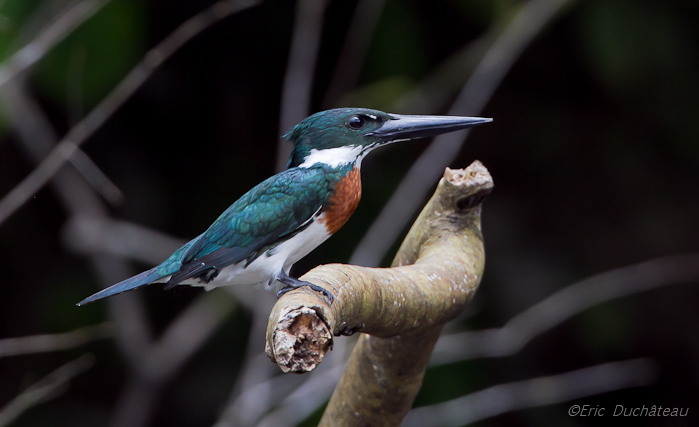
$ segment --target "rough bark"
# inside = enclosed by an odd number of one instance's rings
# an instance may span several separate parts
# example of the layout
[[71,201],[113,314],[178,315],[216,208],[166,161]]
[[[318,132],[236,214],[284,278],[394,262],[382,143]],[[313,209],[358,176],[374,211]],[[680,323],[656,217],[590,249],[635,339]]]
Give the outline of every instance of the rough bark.
[[397,253],[391,268],[383,269],[334,264],[315,268],[301,278],[327,289],[336,297],[331,306],[322,294],[305,288],[289,292],[278,300],[271,313],[267,333],[267,355],[286,372],[303,372],[313,370],[332,347],[333,336],[363,332],[351,356],[346,369],[329,403],[320,425],[399,425],[409,409],[422,381],[427,362],[444,323],[458,315],[474,295],[481,278],[485,261],[480,221],[480,203],[475,203],[492,189],[493,182],[486,168],[477,161],[464,170],[446,170],[434,194],[415,222]]

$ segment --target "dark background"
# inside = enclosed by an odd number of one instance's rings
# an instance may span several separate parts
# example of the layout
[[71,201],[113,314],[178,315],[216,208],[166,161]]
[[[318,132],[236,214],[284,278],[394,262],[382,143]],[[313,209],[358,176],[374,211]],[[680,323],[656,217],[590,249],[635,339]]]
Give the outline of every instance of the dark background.
[[[477,158],[488,167],[497,186],[483,208],[483,224],[488,260],[484,280],[462,329],[496,328],[538,301],[576,281],[601,272],[662,256],[699,250],[699,1],[591,0],[568,4],[525,50],[480,115],[495,118],[494,124],[474,128],[453,167],[464,167]],[[203,231],[218,214],[247,190],[274,173],[276,145],[284,129],[278,129],[281,91],[294,21],[295,2],[269,1],[218,23],[178,50],[83,147],[87,153],[124,193],[125,202],[109,209],[112,215],[186,240]],[[610,361],[647,357],[657,361],[658,377],[652,385],[576,400],[576,404],[680,407],[690,409],[686,419],[633,418],[634,425],[689,425],[697,422],[699,370],[699,291],[696,280],[617,299],[589,309],[540,336],[512,357],[455,363],[429,370],[415,405],[435,403],[501,383],[561,373]],[[523,1],[449,0],[424,2],[389,0],[383,10],[355,88],[327,106],[322,103],[356,3],[332,1],[327,8],[313,89],[311,112],[334,106],[358,106],[390,110],[395,100],[433,74],[454,53],[515,12]],[[64,332],[109,318],[102,302],[78,309],[73,305],[100,287],[85,257],[67,250],[60,234],[68,218],[48,186],[0,226],[0,338]],[[212,1],[114,0],[40,61],[30,73],[27,85],[61,135],[93,108],[146,53],[184,20],[210,5]],[[28,411],[12,425],[106,425],[124,385],[126,367],[117,347],[108,339],[71,351],[0,358],[0,407],[38,379],[87,350],[95,354],[96,366],[75,379],[66,394]],[[202,426],[214,424],[237,377],[250,315],[242,310],[231,316],[159,397],[150,425]],[[364,198],[353,218],[334,238],[296,265],[295,275],[322,263],[345,262],[402,177],[427,144],[419,140],[378,151],[363,161]],[[0,51],[4,59],[25,43],[21,30],[45,3],[34,0],[6,0],[1,6]],[[478,425],[596,425],[617,420],[567,417],[568,403],[513,412],[484,421]],[[35,167],[24,157],[7,118],[0,119],[0,195],[6,194]],[[156,330],[161,330],[202,290],[194,289],[171,294],[155,286],[140,291]],[[446,106],[430,114],[446,114]]]

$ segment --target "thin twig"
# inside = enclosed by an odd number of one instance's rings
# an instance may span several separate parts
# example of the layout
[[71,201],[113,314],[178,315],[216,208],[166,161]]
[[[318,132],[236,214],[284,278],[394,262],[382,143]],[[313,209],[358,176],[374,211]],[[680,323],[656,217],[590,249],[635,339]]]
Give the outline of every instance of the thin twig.
[[344,44],[336,64],[322,103],[325,108],[329,108],[338,101],[341,96],[355,85],[363,65],[374,33],[385,4],[385,0],[360,0],[356,6],[346,37]]
[[[226,407],[217,423],[219,427],[231,425],[242,427],[255,425],[260,416],[268,411],[274,400],[273,395],[281,389],[290,390],[288,381],[281,379],[272,386],[271,381],[279,377],[279,370],[268,359],[264,352],[266,330],[269,312],[276,299],[274,294],[265,292],[261,295],[259,289],[241,286],[225,288],[238,298],[252,314],[252,325],[249,332],[244,360],[240,368],[240,374],[236,382]],[[255,389],[253,394],[248,392]]]
[[27,389],[0,410],[0,427],[9,425],[28,409],[41,403],[59,396],[67,390],[70,380],[80,374],[91,368],[94,364],[94,357],[90,354],[84,354],[79,358],[68,363],[62,366],[39,381]]
[[84,0],[69,9],[55,20],[55,21],[31,42],[26,45],[11,56],[0,65],[0,87],[11,81],[16,76],[36,63],[41,59],[55,46],[82,24],[90,18],[111,0]]
[[[220,325],[223,316],[213,316],[202,322],[192,320],[201,318],[203,304],[195,305],[185,313],[198,314],[179,318],[164,335],[164,341],[153,345],[142,304],[134,293],[109,300],[108,306],[110,313],[116,320],[118,342],[132,370],[134,380],[121,401],[114,420],[130,427],[145,424],[152,412],[148,403],[155,401],[161,385],[205,340],[213,329]],[[58,153],[59,164],[51,164],[51,155],[43,162],[44,167],[57,171],[65,159],[124,102],[151,73],[159,65],[187,41],[220,19],[257,2],[229,2],[218,3],[184,23],[147,55],[145,59],[84,119],[70,131],[65,139],[52,153]],[[69,197],[69,192],[61,192],[66,198],[65,203],[71,213],[83,217],[108,218],[99,201],[91,200],[91,193],[73,187],[72,192],[82,195],[83,200],[79,201]],[[91,260],[102,282],[113,283],[115,276],[126,277],[122,262],[109,254],[92,253]],[[157,364],[158,355],[162,356],[164,350],[172,350],[163,361],[165,367],[153,375],[143,371]],[[185,346],[173,346],[174,338],[185,335],[195,337]],[[133,404],[132,394],[144,397]],[[51,175],[38,175],[42,179],[49,179]],[[149,407],[142,411],[144,402]],[[152,382],[152,376],[159,381]],[[44,114],[40,110],[35,114]]]
[[[83,117],[83,104],[82,100],[83,96],[83,78],[87,53],[85,46],[81,45],[72,51],[69,63],[67,87],[67,105],[68,119],[71,127]],[[70,163],[78,170],[92,187],[101,194],[104,199],[112,206],[117,206],[124,202],[124,196],[122,192],[96,164],[92,160],[84,151],[78,150],[70,159]]]
[[[434,141],[413,164],[387,203],[355,249],[350,260],[350,264],[374,267],[378,266],[385,254],[422,204],[424,199],[443,170],[458,154],[468,134],[467,130],[438,136]],[[451,115],[477,115],[484,107],[504,77],[521,53],[562,8],[572,0],[531,0],[524,5],[487,52],[470,78],[449,111]]]
[[146,378],[155,379],[162,384],[172,378],[179,370],[212,335],[237,306],[234,299],[230,297],[226,297],[226,293],[219,290],[215,292],[207,292],[192,303],[174,320],[170,323],[160,339],[152,344],[146,353],[141,369]]
[[72,349],[83,345],[89,342],[114,337],[114,326],[110,321],[95,325],[80,328],[70,332],[53,334],[46,334],[14,338],[10,338],[0,339],[0,358],[4,357],[38,353],[60,351]]
[[[336,340],[334,350],[327,355],[322,365],[310,375],[298,376],[283,375],[269,376],[266,380],[258,382],[249,388],[244,388],[230,400],[223,414],[214,427],[244,426],[253,425],[257,426],[268,425],[279,427],[287,426],[291,427],[297,425],[326,402],[339,380],[349,357],[351,348],[355,340],[351,339]],[[266,355],[262,354],[259,363],[271,365]],[[275,366],[275,371],[278,375],[279,371]],[[259,419],[264,415],[263,421]]]
[[97,253],[107,253],[121,258],[128,259],[148,264],[159,264],[187,241],[176,238],[162,232],[135,223],[107,218],[82,218],[71,218],[63,227],[61,235],[64,246],[77,253],[85,255]]
[[344,370],[344,365],[336,365],[321,371],[317,372],[307,381],[302,384],[292,393],[273,411],[267,414],[257,425],[259,427],[292,427],[298,424],[307,418],[326,402],[330,397]]
[[683,254],[659,258],[598,274],[571,285],[557,292],[511,319],[502,328],[458,333],[444,336],[439,340],[432,355],[431,364],[435,365],[486,357],[506,357],[516,353],[532,340],[573,316],[604,302],[667,285],[699,281],[699,254]]
[[[55,145],[48,142],[58,140],[55,130],[37,102],[27,88],[25,80],[22,76],[14,79],[12,84],[0,87],[0,95],[6,116],[13,123],[13,127],[20,136],[20,148],[35,163],[39,163],[51,150]],[[123,199],[122,193],[87,155],[82,150],[78,150],[70,161],[72,165],[94,189],[113,205]],[[57,183],[57,187],[69,187]],[[60,192],[62,188],[56,188]],[[64,195],[69,199],[69,195]]]
[[[186,310],[170,323],[160,339],[146,344],[143,349],[143,353],[138,363],[131,365],[132,374],[116,406],[112,421],[112,426],[136,427],[146,425],[154,410],[161,389],[203,345],[237,306],[232,298],[221,298],[223,292],[215,291],[203,295],[188,306]],[[112,300],[119,301],[127,295]]]
[[100,195],[112,206],[118,206],[122,204],[124,200],[123,192],[119,188],[94,162],[83,150],[79,149],[73,153],[69,160],[71,164]]
[[[313,82],[322,32],[323,16],[328,0],[298,0],[296,8],[295,21],[287,65],[282,88],[279,129],[281,133],[286,133],[290,128],[309,114]],[[280,139],[277,150],[276,171],[285,169],[290,150],[284,142]]]
[[[109,315],[114,321],[116,336],[116,342],[123,354],[131,370],[136,370],[143,359],[144,351],[152,340],[152,335],[144,306],[136,294],[117,299],[113,299],[108,302]],[[55,176],[52,183],[65,209],[71,218],[108,218],[108,214],[102,202],[73,169],[63,169]],[[11,119],[25,145],[39,147],[53,147],[57,142],[56,133],[41,108],[26,108],[23,115],[11,114]],[[90,263],[101,284],[105,286],[131,274],[125,261],[111,255],[102,253],[90,253],[89,257]],[[22,88],[20,79],[15,79],[14,83],[3,88],[3,95],[11,94],[17,105],[30,105],[31,96]]]
[[633,359],[627,361],[606,363],[562,374],[497,385],[447,402],[415,409],[409,413],[402,425],[406,427],[433,425],[446,427],[467,425],[513,411],[575,400],[590,396],[633,387],[639,387],[651,384],[657,377],[657,365],[649,359]]
[[111,117],[153,73],[158,67],[187,42],[215,23],[235,13],[259,4],[262,0],[228,0],[218,2],[184,22],[155,47],[148,52],[143,59],[127,75],[89,114],[70,130],[62,140],[37,168],[0,201],[0,224],[3,222],[45,185],[51,178],[76,151],[78,147]]
[[[17,87],[24,87],[24,81],[18,83],[17,79],[25,77],[31,66],[45,56],[52,48],[83,23],[89,19],[111,0],[99,1],[90,0],[80,2],[61,13],[57,19],[36,37],[3,62],[0,66],[0,89],[7,89],[6,83],[11,82]],[[116,185],[100,170],[84,152],[80,151],[71,159],[71,163],[104,198],[112,204],[119,204],[123,199],[123,195]],[[15,103],[10,102],[6,109],[9,115],[16,113],[12,111],[18,107]],[[41,156],[43,158],[50,150],[50,146]],[[26,97],[30,104],[35,104],[30,97]],[[26,24],[22,30],[26,30],[32,25]],[[21,38],[22,31],[19,36],[15,38],[14,42]]]
[[[56,133],[42,109],[35,106],[29,92],[22,86],[23,80],[15,79],[13,84],[2,87],[3,98],[11,99],[15,108],[9,116],[13,126],[17,131],[30,159],[38,163],[41,153],[49,150],[57,144]],[[109,305],[115,322],[117,341],[129,361],[134,364],[141,359],[141,348],[151,340],[145,317],[137,302],[132,297]],[[71,218],[107,218],[107,211],[101,201],[73,169],[63,169],[52,182],[53,186],[64,208]],[[92,253],[89,259],[102,284],[105,286],[129,274],[128,268],[125,263],[112,256]]]
[[[399,97],[393,104],[390,112],[410,114],[429,114],[446,110],[457,92],[463,88],[468,78],[476,68],[502,31],[503,24],[494,21],[489,30],[448,57],[417,85]],[[504,20],[510,18],[508,14],[506,18],[500,18]]]

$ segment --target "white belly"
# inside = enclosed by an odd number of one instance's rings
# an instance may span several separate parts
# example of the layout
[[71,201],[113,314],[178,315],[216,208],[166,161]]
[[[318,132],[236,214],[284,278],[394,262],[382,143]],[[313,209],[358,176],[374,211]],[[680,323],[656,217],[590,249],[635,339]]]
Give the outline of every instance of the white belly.
[[302,231],[270,250],[260,255],[246,267],[246,260],[222,269],[213,281],[206,283],[202,283],[197,279],[184,280],[181,284],[196,286],[203,286],[207,291],[217,287],[238,284],[263,284],[270,287],[276,276],[283,270],[287,275],[292,265],[308,254],[314,249],[330,237],[322,219],[325,214],[321,214]]

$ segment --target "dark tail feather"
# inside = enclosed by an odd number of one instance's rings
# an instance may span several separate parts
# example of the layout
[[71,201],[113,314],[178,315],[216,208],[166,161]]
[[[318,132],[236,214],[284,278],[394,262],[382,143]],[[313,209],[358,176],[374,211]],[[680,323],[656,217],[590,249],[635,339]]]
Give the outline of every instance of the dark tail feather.
[[103,298],[141,287],[149,284],[156,280],[160,279],[162,276],[156,272],[156,268],[153,268],[125,280],[94,294],[78,303],[77,306],[81,306]]

